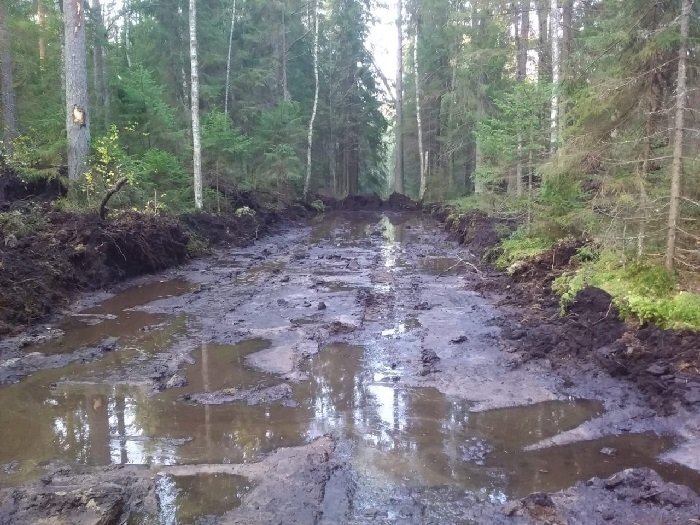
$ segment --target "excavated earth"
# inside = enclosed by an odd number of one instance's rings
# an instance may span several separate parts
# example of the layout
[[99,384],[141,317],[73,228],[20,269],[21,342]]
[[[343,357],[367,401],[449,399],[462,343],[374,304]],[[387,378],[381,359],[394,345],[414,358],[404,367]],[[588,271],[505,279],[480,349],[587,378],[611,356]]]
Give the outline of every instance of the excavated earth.
[[[700,523],[700,407],[690,399],[663,410],[641,383],[613,376],[595,360],[559,359],[550,346],[563,345],[566,335],[536,337],[542,310],[508,300],[511,285],[486,271],[470,251],[451,240],[434,219],[413,211],[340,211],[315,218],[310,224],[289,226],[247,247],[218,248],[212,255],[161,273],[128,281],[111,290],[86,295],[52,322],[0,342],[0,523],[168,524],[187,523],[286,524],[491,524]],[[593,291],[585,303],[595,306],[601,299]],[[601,324],[607,338],[618,325]],[[582,334],[571,332],[572,346]]]

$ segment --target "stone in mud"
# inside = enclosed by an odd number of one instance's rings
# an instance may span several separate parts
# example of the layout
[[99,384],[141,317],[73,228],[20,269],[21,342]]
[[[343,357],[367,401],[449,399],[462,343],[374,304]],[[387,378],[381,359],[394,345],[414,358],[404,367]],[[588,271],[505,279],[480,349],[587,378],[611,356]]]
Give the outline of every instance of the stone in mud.
[[320,310],[325,310],[327,307],[326,303],[322,301],[321,300],[318,304],[317,309]]
[[609,456],[613,456],[617,455],[617,449],[616,449],[612,447],[605,447],[600,450],[601,454]]
[[521,509],[522,505],[520,501],[510,501],[503,505],[503,512],[507,517],[511,517],[516,515]]
[[668,365],[656,363],[646,368],[646,372],[652,375],[657,376],[662,376],[668,372]]
[[421,352],[421,360],[424,365],[433,365],[439,361],[440,359],[434,350],[424,349]]
[[455,344],[460,344],[465,342],[468,341],[468,337],[465,335],[461,335],[457,337],[450,340],[450,343]]
[[469,442],[459,447],[462,460],[468,462],[478,465],[484,465],[487,456],[493,452],[494,448],[487,442],[473,437]]
[[421,311],[425,311],[430,310],[432,309],[432,305],[430,303],[426,302],[422,302],[420,303],[419,303],[414,306],[414,310]]
[[174,374],[174,375],[170,377],[166,383],[165,388],[167,389],[178,388],[186,386],[188,382],[186,378],[178,374]]
[[336,320],[329,323],[326,327],[330,335],[344,334],[354,332],[357,328],[357,326],[344,322]]
[[288,275],[284,275],[280,280],[280,282],[284,283],[288,283],[290,280],[290,276]]

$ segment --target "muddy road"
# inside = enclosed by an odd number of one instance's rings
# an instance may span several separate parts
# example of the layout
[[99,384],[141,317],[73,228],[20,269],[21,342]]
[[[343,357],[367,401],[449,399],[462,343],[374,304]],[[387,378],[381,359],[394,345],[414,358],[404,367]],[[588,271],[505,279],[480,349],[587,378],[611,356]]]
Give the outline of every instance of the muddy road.
[[0,342],[0,523],[283,523],[699,523],[700,514],[699,414],[680,409],[673,416],[661,416],[649,407],[633,386],[590,367],[523,359],[500,334],[506,326],[512,334],[524,312],[497,309],[498,296],[486,297],[472,289],[473,282],[487,278],[464,249],[449,241],[432,219],[409,213],[357,212],[322,216],[309,225],[290,227],[247,248],[227,248],[175,270],[126,283],[117,291],[85,297],[56,322]]

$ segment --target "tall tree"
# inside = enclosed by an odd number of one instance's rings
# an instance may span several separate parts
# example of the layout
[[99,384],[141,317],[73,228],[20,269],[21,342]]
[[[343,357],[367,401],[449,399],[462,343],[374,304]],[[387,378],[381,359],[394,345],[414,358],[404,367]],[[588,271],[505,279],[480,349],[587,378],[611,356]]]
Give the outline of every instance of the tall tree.
[[421,115],[421,101],[420,78],[420,71],[418,58],[419,26],[418,20],[416,17],[415,26],[415,30],[413,46],[413,55],[414,77],[415,89],[416,111],[416,120],[418,140],[418,148],[420,172],[419,200],[423,200],[427,187],[427,180],[425,154],[423,139],[423,129]]
[[227,117],[229,113],[228,110],[229,100],[230,82],[231,64],[233,40],[235,26],[236,12],[236,0],[233,0],[232,10],[229,34],[226,73],[225,85],[224,108],[224,112]]
[[690,16],[693,0],[682,0],[680,23],[680,45],[678,55],[678,63],[676,87],[675,114],[673,145],[673,155],[671,173],[671,189],[668,222],[668,228],[665,258],[665,267],[672,271],[675,265],[676,237],[678,225],[681,195],[681,181],[683,166],[684,121],[687,95],[687,63]]
[[404,151],[403,128],[403,0],[396,0],[397,18],[396,17],[397,37],[397,65],[395,97],[395,155],[396,159],[394,185],[394,191],[401,194],[404,194]]
[[[530,0],[522,0],[520,7],[520,33],[518,38],[516,80],[523,83],[526,79],[529,44],[530,18]],[[524,192],[523,169],[523,137],[521,132],[518,135],[517,156],[516,173],[516,193],[518,197],[522,197]]]
[[560,71],[561,64],[560,59],[560,17],[559,0],[551,0],[550,25],[551,58],[552,74],[552,91],[550,109],[550,152],[555,153],[558,147],[559,139],[559,123]]
[[197,34],[196,0],[189,0],[189,19],[190,53],[191,117],[192,140],[193,146],[193,176],[195,203],[196,209],[202,209],[203,205],[203,190],[201,160],[201,136],[199,108],[200,101],[199,96],[199,70],[198,57]]
[[90,118],[88,96],[86,58],[86,35],[84,5],[82,0],[65,1],[63,6],[65,50],[64,55],[65,62],[67,147],[68,151],[67,159],[69,180],[76,181],[81,178],[85,170],[90,140]]
[[313,63],[315,83],[314,92],[314,97],[312,113],[309,122],[307,146],[307,156],[306,173],[303,194],[304,199],[308,198],[310,186],[312,161],[312,151],[314,127],[314,123],[316,116],[318,106],[319,90],[319,68],[318,64],[319,32],[319,0],[315,0],[314,5],[314,33],[313,56]]
[[11,40],[9,37],[8,28],[7,11],[3,3],[0,7],[0,90],[2,91],[3,123],[3,140],[9,144],[17,135],[17,124],[12,53],[10,46]]

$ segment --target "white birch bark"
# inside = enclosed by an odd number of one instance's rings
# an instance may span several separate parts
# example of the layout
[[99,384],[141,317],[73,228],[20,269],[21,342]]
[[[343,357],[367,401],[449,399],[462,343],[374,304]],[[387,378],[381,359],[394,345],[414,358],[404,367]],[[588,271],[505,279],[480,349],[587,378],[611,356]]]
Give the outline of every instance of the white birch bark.
[[311,173],[312,151],[314,123],[316,116],[318,103],[319,89],[318,49],[319,31],[319,0],[315,0],[314,5],[314,41],[313,54],[314,70],[315,86],[313,107],[311,117],[309,122],[308,137],[306,174],[303,193],[304,199],[307,199],[310,187]]
[[667,269],[673,270],[675,266],[676,238],[678,224],[681,193],[681,179],[683,166],[682,161],[684,133],[684,118],[687,95],[687,63],[690,16],[693,0],[683,0],[680,22],[680,34],[681,40],[678,63],[674,129],[673,156],[671,174],[671,190],[668,223],[667,243],[665,257],[665,265]]
[[190,47],[191,81],[190,80],[191,94],[191,115],[193,150],[193,172],[195,204],[196,209],[202,209],[203,203],[203,197],[201,163],[201,141],[199,111],[199,85],[197,44],[196,25],[196,0],[189,0],[189,25]]
[[420,77],[418,55],[418,25],[416,22],[413,51],[414,71],[416,106],[416,114],[419,156],[420,158],[420,179],[419,200],[423,200],[427,185],[425,169],[425,163],[421,113]]
[[228,50],[226,71],[225,88],[224,113],[228,117],[228,109],[230,85],[231,60],[232,50],[232,44],[235,26],[236,6],[236,0],[233,0],[232,13],[229,36],[228,45]]
[[403,130],[403,19],[402,6],[403,0],[397,0],[397,17],[396,21],[397,31],[397,67],[395,96],[396,106],[395,137],[395,144],[396,166],[394,184],[394,191],[400,194],[404,194],[404,153]]

